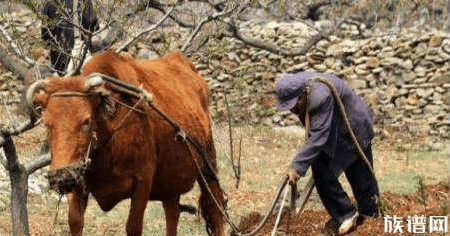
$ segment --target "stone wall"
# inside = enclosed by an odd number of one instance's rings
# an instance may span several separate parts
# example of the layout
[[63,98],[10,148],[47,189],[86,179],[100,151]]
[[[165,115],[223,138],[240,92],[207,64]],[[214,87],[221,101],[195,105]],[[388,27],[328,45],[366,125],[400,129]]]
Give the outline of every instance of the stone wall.
[[[246,45],[234,39],[224,39],[210,44],[207,53],[200,51],[191,56],[199,70],[209,82],[211,94],[211,105],[214,118],[225,120],[227,112],[224,103],[226,94],[230,105],[234,123],[244,123],[285,126],[300,124],[297,117],[287,112],[276,112],[275,84],[278,79],[285,75],[301,71],[311,70],[334,73],[344,79],[363,98],[373,111],[376,129],[380,133],[393,128],[415,134],[430,134],[434,136],[448,138],[450,129],[449,100],[450,34],[438,31],[423,32],[418,28],[409,28],[394,32],[384,32],[368,30],[364,24],[354,22],[350,24],[343,24],[335,33],[326,40],[322,40],[305,55],[285,57]],[[267,22],[253,20],[241,24],[242,34],[288,50],[302,47],[316,32],[302,22]],[[17,101],[22,85],[13,81],[11,73],[3,73],[0,77],[0,88],[1,100],[7,97],[12,99],[8,102]],[[149,57],[149,46],[141,43],[129,50],[139,57]],[[325,21],[315,24],[319,28],[330,28],[330,23]]]
[[[276,103],[274,92],[276,80],[285,75],[301,71],[311,70],[334,73],[344,79],[363,98],[373,111],[376,131],[381,132],[389,127],[415,134],[428,134],[448,138],[450,126],[449,103],[449,90],[450,34],[438,31],[422,32],[418,29],[404,29],[399,32],[386,33],[372,32],[360,26],[343,24],[336,35],[321,41],[305,55],[290,57],[284,57],[259,49],[249,47],[235,40],[230,40],[227,50],[213,53],[212,57],[197,60],[198,68],[209,81],[212,93],[212,105],[218,116],[224,113],[222,102],[225,93],[236,98],[234,105],[243,108],[234,110],[235,122],[246,120],[253,123],[284,126],[298,124],[298,119],[288,112],[279,113],[273,110]],[[267,24],[260,24],[253,22],[246,26],[245,34],[287,49],[301,47],[314,32],[302,23],[284,23],[271,22]]]

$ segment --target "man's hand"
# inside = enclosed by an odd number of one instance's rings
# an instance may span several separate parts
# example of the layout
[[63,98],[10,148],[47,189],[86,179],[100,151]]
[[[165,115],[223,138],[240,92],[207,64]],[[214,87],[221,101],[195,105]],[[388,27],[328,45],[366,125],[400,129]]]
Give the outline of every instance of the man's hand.
[[296,184],[300,177],[300,176],[297,171],[296,169],[291,166],[289,166],[287,170],[286,174],[288,178],[288,182],[291,186],[292,185]]

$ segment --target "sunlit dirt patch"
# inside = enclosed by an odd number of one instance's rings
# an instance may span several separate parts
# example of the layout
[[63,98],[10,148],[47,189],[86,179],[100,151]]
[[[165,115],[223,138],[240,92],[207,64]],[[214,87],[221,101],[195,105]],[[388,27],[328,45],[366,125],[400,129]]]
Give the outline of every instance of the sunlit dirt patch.
[[[406,220],[408,216],[426,216],[428,228],[428,221],[430,216],[439,216],[444,214],[448,214],[448,205],[449,187],[448,183],[439,183],[439,184],[427,186],[424,192],[427,199],[425,203],[418,202],[419,193],[415,193],[407,195],[403,195],[387,192],[382,192],[382,198],[386,201],[389,208],[387,215],[401,217],[403,217],[403,235],[418,235],[412,232],[408,232]],[[288,235],[329,235],[322,231],[321,225],[325,223],[330,217],[325,210],[313,209],[306,209],[299,215],[291,214],[285,212],[277,230]],[[371,235],[399,235],[399,233],[389,233],[385,232],[385,226],[383,217],[379,217],[371,219],[367,219],[353,231],[347,235],[360,236]],[[239,224],[240,229],[246,232],[252,231],[259,223],[263,217],[259,212],[252,212],[242,219]],[[270,218],[265,226],[257,235],[265,236],[271,234],[275,221],[277,212],[273,214]],[[441,235],[443,232],[437,232],[429,233],[427,227],[427,235]]]

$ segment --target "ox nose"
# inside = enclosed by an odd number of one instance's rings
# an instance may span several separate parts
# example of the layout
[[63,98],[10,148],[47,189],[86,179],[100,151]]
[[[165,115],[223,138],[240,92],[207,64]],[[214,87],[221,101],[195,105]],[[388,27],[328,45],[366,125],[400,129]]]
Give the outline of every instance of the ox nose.
[[60,194],[63,194],[75,191],[79,183],[78,184],[79,181],[73,176],[69,176],[65,174],[62,173],[65,173],[59,170],[57,171],[48,173],[48,177],[50,188],[54,190]]
[[65,167],[55,170],[49,170],[47,177],[49,181],[50,188],[61,194],[69,193],[81,188],[83,190],[85,186],[84,176],[86,172],[86,168],[82,165],[75,165],[73,166]]

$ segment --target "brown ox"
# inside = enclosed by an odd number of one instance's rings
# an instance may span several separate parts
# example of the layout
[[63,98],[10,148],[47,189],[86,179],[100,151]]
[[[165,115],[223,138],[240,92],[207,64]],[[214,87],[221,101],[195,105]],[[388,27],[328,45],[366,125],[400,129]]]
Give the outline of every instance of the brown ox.
[[[224,196],[214,172],[216,168],[216,156],[209,113],[207,85],[191,63],[179,53],[172,53],[160,59],[150,61],[146,60],[137,60],[108,51],[94,56],[84,67],[80,76],[67,78],[48,78],[38,85],[31,86],[27,95],[35,105],[39,105],[43,108],[42,119],[49,131],[49,140],[51,148],[51,162],[49,174],[50,185],[59,192],[68,194],[69,206],[69,227],[72,235],[82,235],[84,218],[89,192],[94,197],[103,211],[109,211],[121,200],[131,198],[131,205],[126,227],[127,235],[141,235],[145,210],[148,200],[162,200],[166,218],[166,235],[176,235],[180,209],[179,201],[180,195],[189,191],[197,180],[201,189],[199,205],[206,222],[208,235],[224,235],[222,214],[215,201],[222,207],[224,203]],[[177,131],[148,105],[125,93],[112,89],[108,84],[92,85],[87,77],[95,72],[104,74],[137,86],[141,86],[153,94],[153,104],[179,124],[204,150],[213,167],[214,171],[209,170],[200,153],[182,138],[176,135]],[[207,184],[203,181],[195,162],[205,171]],[[215,198],[209,193],[208,186]]]

